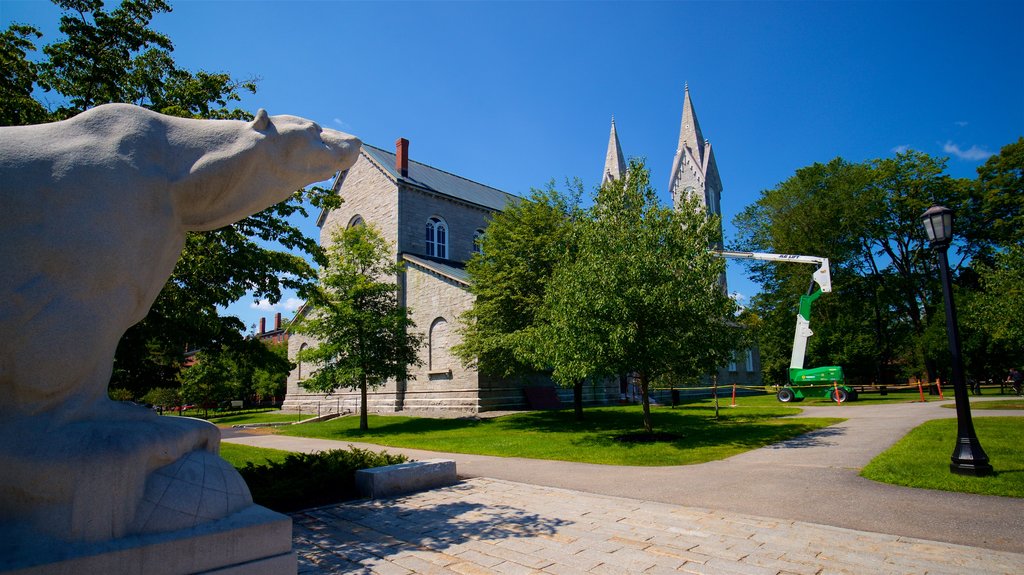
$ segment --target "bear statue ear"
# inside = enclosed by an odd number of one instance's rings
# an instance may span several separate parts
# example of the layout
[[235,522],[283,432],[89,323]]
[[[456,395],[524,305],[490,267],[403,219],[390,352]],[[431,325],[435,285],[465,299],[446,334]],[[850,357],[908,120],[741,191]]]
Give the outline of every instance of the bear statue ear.
[[267,127],[269,123],[269,117],[265,109],[260,108],[257,113],[254,119],[250,124],[253,130],[258,131],[264,131]]

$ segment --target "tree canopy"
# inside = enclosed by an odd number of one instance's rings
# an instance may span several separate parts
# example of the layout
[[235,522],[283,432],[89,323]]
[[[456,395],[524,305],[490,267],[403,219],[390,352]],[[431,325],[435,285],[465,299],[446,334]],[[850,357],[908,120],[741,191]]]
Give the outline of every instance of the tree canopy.
[[[244,94],[256,92],[256,79],[235,79],[228,74],[186,70],[174,63],[172,39],[150,28],[153,15],[172,12],[165,0],[123,0],[112,10],[105,9],[103,0],[52,0],[64,10],[59,22],[62,36],[42,47],[42,55],[34,54],[39,31],[24,24],[11,25],[0,37],[0,122],[7,126],[65,119],[97,105],[113,102],[132,103],[174,116],[219,119],[251,119],[252,114],[238,106]],[[189,234],[182,255],[173,274],[145,319],[128,330],[118,348],[111,385],[129,389],[140,397],[149,387],[174,385],[185,349],[241,350],[243,323],[235,316],[222,316],[218,310],[252,293],[252,298],[279,302],[283,289],[295,289],[302,297],[316,283],[316,272],[310,260],[322,265],[325,256],[314,238],[306,237],[289,218],[308,215],[307,209],[335,207],[341,199],[320,187],[297,191],[291,199],[236,223],[214,231]]]
[[[840,364],[854,381],[892,383],[913,376],[938,378],[948,363],[942,298],[935,260],[920,222],[920,215],[933,204],[943,204],[956,212],[956,234],[950,257],[958,287],[958,298],[970,299],[978,290],[978,267],[1021,240],[1019,223],[1024,199],[1020,174],[1023,143],[1011,144],[981,167],[976,182],[947,176],[945,160],[912,150],[887,158],[852,164],[840,158],[806,167],[762,195],[735,218],[738,250],[824,256],[831,260],[834,292],[818,301],[812,323],[816,336],[809,341],[808,364]],[[763,369],[769,381],[784,382],[792,334],[795,302],[808,285],[809,275],[799,266],[759,263],[751,266],[752,276],[764,290],[752,300],[751,311],[756,314]],[[965,352],[979,366],[992,364],[988,335],[968,330],[964,332]]]
[[467,265],[477,302],[464,316],[463,343],[455,349],[464,362],[476,362],[482,371],[504,376],[550,373],[557,384],[578,388],[584,380],[636,373],[641,385],[645,428],[650,432],[648,385],[653,378],[672,375],[685,379],[699,377],[724,364],[738,343],[739,330],[733,320],[735,305],[717,281],[725,265],[708,250],[719,238],[717,221],[690,198],[676,210],[660,205],[642,161],[632,160],[625,179],[610,182],[598,190],[589,209],[580,209],[573,194],[563,195],[550,188],[496,216],[487,229],[482,252]]

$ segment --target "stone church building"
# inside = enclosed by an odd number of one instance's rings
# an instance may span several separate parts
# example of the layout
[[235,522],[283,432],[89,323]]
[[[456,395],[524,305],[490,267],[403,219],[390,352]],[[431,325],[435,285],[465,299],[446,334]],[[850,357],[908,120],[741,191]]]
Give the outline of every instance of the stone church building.
[[[345,199],[341,207],[322,214],[317,223],[321,230],[321,243],[328,241],[335,229],[372,222],[392,245],[396,260],[405,263],[405,272],[397,277],[401,303],[412,309],[411,317],[426,339],[421,352],[422,366],[413,369],[414,380],[390,382],[368,393],[368,411],[381,412],[401,411],[464,414],[527,407],[525,388],[537,387],[537,382],[505,380],[486,376],[464,366],[449,351],[456,341],[459,316],[473,304],[464,264],[478,248],[476,240],[483,234],[490,216],[522,198],[410,159],[410,142],[399,138],[393,152],[364,144],[356,164],[336,177],[332,189]],[[699,194],[708,209],[720,214],[720,196],[722,187],[709,143],[702,138],[687,90],[685,95],[682,126],[670,186],[674,200],[682,194]],[[300,384],[310,373],[311,366],[296,362],[298,351],[314,342],[299,333],[288,338],[289,356],[297,365],[288,378],[284,410],[323,413],[358,410],[359,392],[340,388],[335,394],[309,393]],[[628,394],[626,382],[602,382],[587,386],[584,400],[590,403],[612,403]],[[622,177],[626,167],[613,120],[603,179]],[[739,371],[730,373],[731,365],[719,376],[722,383]],[[571,401],[571,390],[558,390],[564,402]],[[747,357],[745,372],[755,373],[752,357]]]

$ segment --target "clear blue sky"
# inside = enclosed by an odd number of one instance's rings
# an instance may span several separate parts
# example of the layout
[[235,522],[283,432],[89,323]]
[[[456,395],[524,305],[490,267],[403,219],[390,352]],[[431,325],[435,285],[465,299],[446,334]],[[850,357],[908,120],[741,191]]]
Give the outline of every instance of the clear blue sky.
[[[724,186],[722,205],[728,244],[733,216],[800,167],[841,156],[852,162],[890,156],[905,146],[949,159],[948,173],[970,178],[987,156],[1024,134],[1024,2],[402,2],[227,2],[172,0],[173,12],[154,18],[153,27],[173,38],[177,63],[188,69],[228,72],[238,78],[259,77],[259,90],[243,106],[308,117],[325,126],[349,132],[378,147],[391,148],[399,136],[411,140],[411,158],[522,196],[550,181],[580,176],[589,190],[599,182],[613,114],[625,155],[645,157],[663,200],[678,136],[684,82],[688,82],[703,134],[713,143]],[[58,11],[48,2],[0,0],[0,26],[16,21],[37,25],[46,33],[42,43],[56,39]],[[747,297],[757,290],[735,263],[729,268],[729,287]],[[246,300],[230,308],[250,326],[275,310],[257,310]]]

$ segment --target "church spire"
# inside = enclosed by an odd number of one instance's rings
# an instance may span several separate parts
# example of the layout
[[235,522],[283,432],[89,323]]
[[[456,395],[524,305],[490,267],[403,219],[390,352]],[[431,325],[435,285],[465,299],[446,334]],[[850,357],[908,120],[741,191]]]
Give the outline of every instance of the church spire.
[[684,98],[678,145],[673,162],[668,189],[672,196],[674,204],[677,205],[682,195],[695,195],[703,200],[705,184],[704,179],[706,169],[706,164],[705,160],[706,150],[705,142],[696,115],[687,84],[684,84]]
[[677,147],[677,152],[688,148],[697,161],[703,164],[703,148],[704,138],[701,132],[690,96],[688,88],[688,84],[684,84],[684,99],[678,146]]
[[621,179],[626,171],[626,166],[619,141],[615,124],[614,115],[611,121],[611,127],[605,165],[601,183],[602,186],[606,183],[614,179]]

